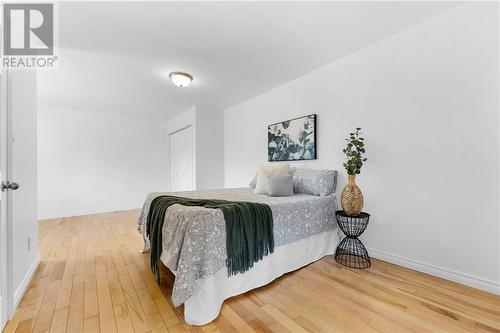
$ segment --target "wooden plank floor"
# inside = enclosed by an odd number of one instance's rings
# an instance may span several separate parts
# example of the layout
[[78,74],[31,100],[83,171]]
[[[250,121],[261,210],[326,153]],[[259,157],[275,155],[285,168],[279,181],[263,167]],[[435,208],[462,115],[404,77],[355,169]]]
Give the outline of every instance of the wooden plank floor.
[[135,229],[138,211],[129,211],[44,221],[40,223],[41,263],[14,317],[5,328],[5,332],[157,332],[306,332],[500,332],[500,297],[373,259],[373,267],[366,270],[353,270],[338,265],[329,257],[280,278],[269,285],[226,301],[218,318],[204,328],[184,324],[182,307],[175,309],[170,302],[172,275],[166,275],[159,287],[149,269],[149,255],[141,255],[142,239]]

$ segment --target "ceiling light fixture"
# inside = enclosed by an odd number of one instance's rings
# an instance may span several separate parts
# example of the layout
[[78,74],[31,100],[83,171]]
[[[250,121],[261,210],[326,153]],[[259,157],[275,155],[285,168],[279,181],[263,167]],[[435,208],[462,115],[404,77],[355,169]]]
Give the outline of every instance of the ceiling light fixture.
[[175,71],[177,72],[170,72],[169,76],[172,82],[177,86],[183,88],[181,87],[186,87],[190,84],[193,79],[193,78],[190,74],[183,72]]

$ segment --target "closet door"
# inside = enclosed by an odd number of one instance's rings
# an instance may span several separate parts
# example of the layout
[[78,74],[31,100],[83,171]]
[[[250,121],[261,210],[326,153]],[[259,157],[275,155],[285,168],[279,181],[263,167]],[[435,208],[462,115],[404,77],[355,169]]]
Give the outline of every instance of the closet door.
[[181,130],[180,130],[169,135],[169,161],[170,169],[169,173],[170,185],[170,191],[189,191],[194,189],[193,174],[193,162],[194,164],[193,155],[194,150],[193,133],[193,128],[190,126]]

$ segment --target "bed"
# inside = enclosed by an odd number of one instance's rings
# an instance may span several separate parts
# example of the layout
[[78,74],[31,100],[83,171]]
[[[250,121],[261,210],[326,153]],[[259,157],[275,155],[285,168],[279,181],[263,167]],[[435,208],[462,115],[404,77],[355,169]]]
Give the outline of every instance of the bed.
[[206,191],[198,191],[167,193],[152,193],[148,195],[138,222],[138,229],[142,232],[144,240],[144,251],[149,250],[149,242],[145,234],[145,225],[151,201],[158,196],[167,194],[190,198],[217,199],[258,202],[268,204],[273,211],[275,249],[273,253],[265,257],[247,272],[229,277],[225,263],[226,255],[226,240],[224,216],[220,210],[200,207],[188,207],[176,204],[168,208],[162,232],[163,238],[161,260],[164,265],[170,269],[175,276],[171,300],[176,307],[184,303],[184,316],[187,323],[193,325],[204,325],[217,318],[224,300],[269,283],[283,274],[295,270],[334,252],[338,242],[335,219],[336,199],[335,195],[317,196],[298,193],[289,197],[271,197],[260,194],[254,194],[252,188],[237,188]]

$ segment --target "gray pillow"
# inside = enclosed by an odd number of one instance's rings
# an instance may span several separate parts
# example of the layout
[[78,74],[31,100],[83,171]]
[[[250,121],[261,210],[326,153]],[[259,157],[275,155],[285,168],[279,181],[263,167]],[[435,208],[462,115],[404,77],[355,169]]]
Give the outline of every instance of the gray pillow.
[[337,176],[337,171],[333,170],[322,170],[302,169],[296,168],[294,173],[293,184],[293,189],[295,193],[301,193],[320,196],[325,196],[335,192],[336,188]]
[[268,181],[269,189],[269,195],[274,197],[283,196],[294,196],[293,185],[293,175],[287,174],[289,175],[277,175],[269,177]]

